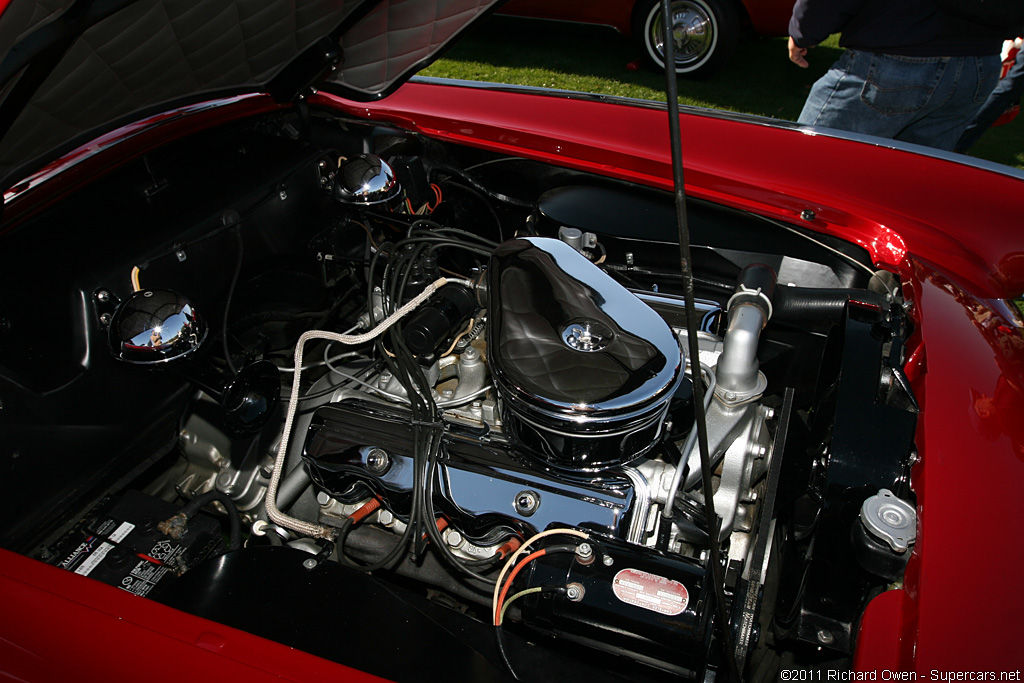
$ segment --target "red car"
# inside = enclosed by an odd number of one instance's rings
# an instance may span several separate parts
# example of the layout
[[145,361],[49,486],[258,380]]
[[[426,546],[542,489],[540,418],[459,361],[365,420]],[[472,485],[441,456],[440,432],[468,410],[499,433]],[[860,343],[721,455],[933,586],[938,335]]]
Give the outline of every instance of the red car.
[[1024,551],[1014,539],[1024,462],[1024,343],[1022,331],[1024,175],[1013,169],[919,147],[731,114],[688,109],[670,120],[665,104],[527,88],[408,78],[492,7],[473,0],[340,3],[144,2],[41,4],[12,0],[1,16],[0,152],[5,203],[0,230],[0,675],[9,680],[629,680],[1017,680],[1020,598],[1013,592]]
[[[672,0],[671,9],[677,75],[702,78],[712,75],[730,59],[741,36],[746,32],[767,37],[786,36],[794,0]],[[540,0],[511,0],[500,9],[502,14],[609,26],[632,39],[647,65],[660,70],[664,68],[664,50],[662,22],[659,0],[570,0],[555,2]]]

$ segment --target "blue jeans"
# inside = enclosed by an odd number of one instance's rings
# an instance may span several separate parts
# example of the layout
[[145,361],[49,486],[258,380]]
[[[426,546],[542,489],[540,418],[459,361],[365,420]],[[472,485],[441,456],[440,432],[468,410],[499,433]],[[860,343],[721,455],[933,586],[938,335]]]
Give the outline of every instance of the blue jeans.
[[1024,91],[1024,49],[1018,51],[1014,64],[1010,69],[1005,77],[1001,79],[987,100],[967,127],[956,146],[956,151],[964,152],[974,145],[981,136],[1008,108],[1018,103]]
[[998,55],[979,57],[909,57],[852,50],[848,49],[823,77],[814,84],[798,120],[802,124],[833,128],[952,150],[969,122],[994,88],[999,77],[1000,61]]

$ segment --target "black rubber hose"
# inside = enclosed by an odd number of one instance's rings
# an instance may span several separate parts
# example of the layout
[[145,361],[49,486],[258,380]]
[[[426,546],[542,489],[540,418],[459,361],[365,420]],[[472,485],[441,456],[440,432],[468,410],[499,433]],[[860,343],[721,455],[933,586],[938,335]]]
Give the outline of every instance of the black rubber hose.
[[277,504],[280,509],[287,510],[310,485],[312,482],[310,475],[304,464],[300,463],[296,467],[283,478],[279,486],[277,494]]
[[239,513],[232,499],[226,494],[218,490],[212,490],[195,497],[181,509],[179,514],[184,516],[186,520],[190,519],[201,509],[215,500],[221,502],[227,510],[230,524],[230,535],[229,550],[236,550],[241,548],[241,525]]
[[854,302],[870,308],[874,308],[881,312],[887,310],[888,304],[883,294],[861,289],[820,289],[797,287],[778,287],[773,300],[773,319],[794,323],[819,322],[837,322],[841,320],[848,303]]
[[741,271],[738,277],[734,296],[731,300],[731,306],[742,302],[759,306],[766,319],[773,313],[769,309],[769,302],[773,302],[777,291],[777,276],[773,268],[765,264],[755,263],[747,266]]

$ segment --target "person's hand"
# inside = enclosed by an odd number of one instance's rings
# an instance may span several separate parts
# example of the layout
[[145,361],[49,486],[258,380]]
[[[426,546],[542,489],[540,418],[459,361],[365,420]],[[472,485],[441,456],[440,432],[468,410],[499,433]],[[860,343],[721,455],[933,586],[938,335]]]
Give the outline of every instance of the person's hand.
[[788,43],[789,57],[791,61],[802,68],[807,68],[809,64],[806,58],[808,48],[798,47],[791,36]]

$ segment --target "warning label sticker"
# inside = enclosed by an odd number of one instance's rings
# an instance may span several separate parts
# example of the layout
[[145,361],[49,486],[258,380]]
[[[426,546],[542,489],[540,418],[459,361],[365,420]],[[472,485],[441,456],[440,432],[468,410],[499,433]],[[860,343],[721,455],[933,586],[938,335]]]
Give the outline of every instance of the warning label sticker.
[[674,616],[683,612],[688,604],[689,596],[686,587],[680,582],[639,570],[628,568],[618,571],[613,581],[613,591],[617,598],[626,603],[668,616]]
[[[73,571],[76,573],[85,576],[87,576],[98,566],[114,547],[111,543],[103,542]],[[123,522],[113,533],[109,534],[108,539],[116,543],[123,541],[136,526],[128,522]]]

